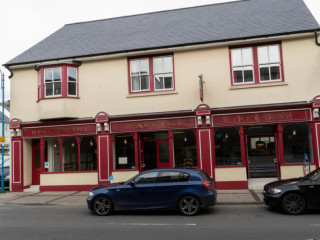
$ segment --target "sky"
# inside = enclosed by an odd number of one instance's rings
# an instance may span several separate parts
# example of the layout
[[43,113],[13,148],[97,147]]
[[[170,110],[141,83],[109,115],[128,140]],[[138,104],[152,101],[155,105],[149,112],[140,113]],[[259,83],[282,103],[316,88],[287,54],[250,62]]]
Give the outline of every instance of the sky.
[[[117,17],[179,8],[226,2],[230,2],[230,0],[0,0],[0,69],[5,75],[5,99],[10,99],[10,79],[7,77],[11,74],[1,66],[48,36],[66,24],[87,21]],[[320,24],[320,0],[304,0],[307,5],[314,16]]]

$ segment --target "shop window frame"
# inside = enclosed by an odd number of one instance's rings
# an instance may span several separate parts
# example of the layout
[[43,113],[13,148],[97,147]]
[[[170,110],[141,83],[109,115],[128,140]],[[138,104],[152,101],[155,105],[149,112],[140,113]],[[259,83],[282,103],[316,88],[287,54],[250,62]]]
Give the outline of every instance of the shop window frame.
[[[49,99],[70,98],[78,99],[79,97],[79,72],[78,65],[74,64],[54,64],[52,65],[46,65],[37,67],[38,75],[38,98],[37,100],[38,102],[42,100]],[[46,95],[46,89],[45,74],[46,70],[50,70],[48,69],[60,69],[61,79],[61,94],[57,95]],[[69,68],[76,69],[76,82],[72,82],[76,84],[76,94],[74,95],[69,94],[69,89],[68,85],[70,81],[69,80]]]
[[[282,43],[280,42],[271,42],[267,43],[253,44],[241,45],[233,46],[229,47],[229,59],[231,86],[234,87],[239,86],[262,85],[276,83],[281,83],[285,82],[284,76],[284,72],[282,50]],[[253,74],[253,82],[249,82],[245,83],[246,82],[236,83],[234,80],[234,68],[241,67],[246,67],[245,65],[233,66],[232,55],[232,51],[236,50],[240,50],[247,49],[249,48],[253,49],[252,50]],[[279,48],[279,59],[281,61],[276,63],[274,62],[266,64],[259,64],[259,62],[258,49],[264,47],[276,46],[276,44]],[[279,67],[280,72],[279,77],[280,75],[280,79],[272,80],[261,80],[260,77],[260,70],[261,66],[267,66],[271,67],[274,65],[278,65],[276,64],[280,65],[280,69]],[[270,77],[271,79],[271,74]]]
[[[155,55],[141,56],[131,57],[127,59],[128,69],[128,86],[129,94],[132,95],[136,95],[150,93],[155,93],[170,92],[175,91],[175,78],[174,59],[174,55],[173,53],[169,53],[167,54],[159,54]],[[136,61],[138,60],[147,60],[148,64],[148,74],[137,74],[133,75],[134,77],[139,76],[148,76],[149,88],[147,89],[133,90],[132,78],[131,69],[131,61]],[[165,58],[166,57],[171,57],[172,71],[170,74],[170,72],[155,73],[154,64],[154,60],[157,59],[161,58]],[[156,89],[156,85],[155,83],[156,79],[155,76],[158,75],[170,75],[171,73],[172,76],[172,87],[168,88]]]
[[[54,171],[50,172],[49,169],[45,168],[43,172],[41,170],[41,174],[50,174],[69,173],[83,173],[94,172],[98,172],[98,154],[96,154],[96,169],[94,170],[81,170],[81,148],[80,150],[81,142],[82,138],[88,137],[92,137],[93,138],[96,149],[97,151],[98,149],[96,142],[96,136],[94,135],[81,135],[79,136],[75,136],[55,137],[45,138],[45,142],[44,149],[45,149],[44,153],[45,155],[43,164],[45,165],[46,160],[50,160],[48,158],[49,150],[48,152],[49,147],[47,145],[47,140],[50,139],[57,139],[59,151],[60,160],[60,171]],[[63,140],[69,138],[74,138],[77,143],[77,138],[79,138],[80,142],[77,147],[78,155],[77,157],[78,169],[74,171],[65,171],[61,170],[64,169],[63,162],[63,157],[61,156],[62,152],[61,153],[63,142]],[[60,146],[60,142],[61,140],[61,144]]]

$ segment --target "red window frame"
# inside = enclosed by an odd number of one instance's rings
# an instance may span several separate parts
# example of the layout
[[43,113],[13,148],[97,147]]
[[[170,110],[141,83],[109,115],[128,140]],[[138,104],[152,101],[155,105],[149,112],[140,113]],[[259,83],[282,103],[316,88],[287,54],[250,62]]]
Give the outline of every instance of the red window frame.
[[[45,99],[67,98],[79,98],[79,76],[78,65],[68,64],[57,64],[53,65],[49,65],[38,67],[38,101]],[[61,70],[61,95],[57,96],[54,95],[50,96],[45,96],[45,81],[44,77],[45,69],[53,69],[55,68],[60,68]],[[68,68],[75,68],[77,72],[76,91],[76,95],[73,96],[68,94]]]
[[[285,82],[284,81],[283,61],[282,50],[282,46],[281,42],[269,42],[269,43],[241,45],[229,47],[229,54],[230,68],[231,86],[241,86],[260,85]],[[278,45],[279,47],[280,62],[281,80],[273,81],[260,81],[259,63],[258,60],[258,47],[266,46],[270,46],[272,45]],[[241,49],[243,48],[252,48],[253,58],[253,74],[254,82],[250,83],[237,83],[235,84],[233,80],[233,73],[232,58],[231,53],[233,49]]]
[[[128,88],[129,94],[133,94],[132,95],[136,94],[153,93],[166,92],[175,91],[175,80],[174,61],[174,55],[173,53],[170,53],[166,54],[150,55],[144,56],[130,57],[127,62],[128,66]],[[154,85],[154,78],[153,63],[153,59],[160,57],[171,57],[172,59],[172,74],[173,88],[170,89],[156,90]],[[138,60],[141,59],[148,59],[149,69],[149,90],[132,91],[131,76],[130,61],[133,60]]]

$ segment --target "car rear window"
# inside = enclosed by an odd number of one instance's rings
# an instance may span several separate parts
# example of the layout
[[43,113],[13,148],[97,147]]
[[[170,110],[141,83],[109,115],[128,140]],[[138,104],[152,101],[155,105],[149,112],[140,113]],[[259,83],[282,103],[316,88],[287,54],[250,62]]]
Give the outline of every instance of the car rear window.
[[200,175],[204,180],[211,181],[211,179],[206,172],[202,171],[201,170]]
[[162,171],[162,173],[160,177],[158,178],[157,182],[160,183],[177,182],[185,182],[189,180],[190,176],[189,174],[183,172],[169,171]]

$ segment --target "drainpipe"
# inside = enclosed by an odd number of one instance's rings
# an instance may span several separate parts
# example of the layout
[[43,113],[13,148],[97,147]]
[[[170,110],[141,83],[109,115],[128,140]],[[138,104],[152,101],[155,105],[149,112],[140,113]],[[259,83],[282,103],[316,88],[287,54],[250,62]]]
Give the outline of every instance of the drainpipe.
[[315,37],[315,42],[317,46],[320,46],[320,44],[318,38],[317,30],[314,31]]

